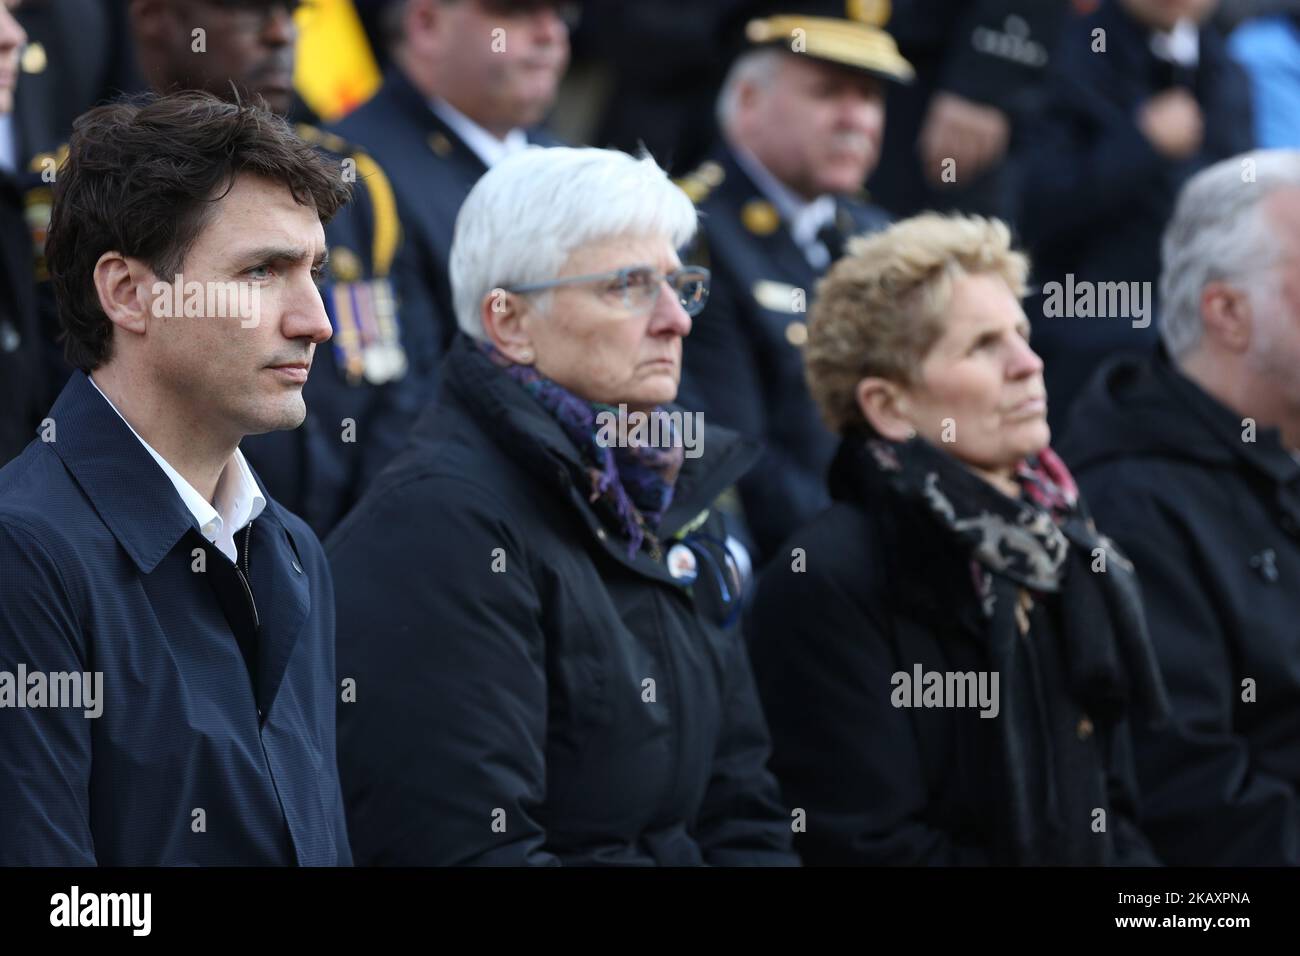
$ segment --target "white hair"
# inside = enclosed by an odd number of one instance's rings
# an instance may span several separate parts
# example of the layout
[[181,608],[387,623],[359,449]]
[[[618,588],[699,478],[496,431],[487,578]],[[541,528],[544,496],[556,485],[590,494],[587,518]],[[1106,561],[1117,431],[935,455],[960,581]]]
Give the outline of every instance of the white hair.
[[779,47],[761,47],[744,52],[730,67],[717,98],[715,110],[719,130],[730,134],[739,101],[741,87],[750,84],[764,88],[770,86],[776,77],[781,63],[787,54]]
[[[1184,186],[1162,239],[1161,309],[1160,332],[1167,350],[1177,360],[1199,345],[1203,332],[1199,300],[1206,285],[1211,281],[1237,279],[1256,267],[1273,265],[1278,255],[1276,236],[1265,214],[1264,199],[1281,188],[1300,187],[1300,150],[1259,150],[1218,162],[1197,174]],[[1252,295],[1263,290],[1257,283],[1247,288]]]
[[592,148],[530,147],[499,162],[480,178],[464,201],[456,220],[449,261],[454,308],[460,329],[477,340],[486,339],[480,311],[484,300],[494,289],[555,279],[573,251],[590,243],[622,237],[665,237],[676,250],[688,244],[697,230],[697,212],[692,202],[648,154],[638,159],[620,151]]

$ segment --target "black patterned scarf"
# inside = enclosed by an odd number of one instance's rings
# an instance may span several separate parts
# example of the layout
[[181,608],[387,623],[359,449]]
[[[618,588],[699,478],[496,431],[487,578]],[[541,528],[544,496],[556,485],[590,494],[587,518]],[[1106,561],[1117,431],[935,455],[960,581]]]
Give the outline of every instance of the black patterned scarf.
[[[1099,533],[1083,508],[1072,475],[1050,448],[1021,462],[1014,472],[1020,498],[1010,497],[945,452],[920,437],[900,444],[868,436],[858,447],[860,456],[902,498],[920,502],[971,555],[972,581],[987,623],[992,669],[1014,674],[1018,638],[1028,629],[1023,592],[1061,595],[1062,651],[1068,687],[1087,713],[1101,722],[1111,723],[1131,715],[1155,724],[1168,716],[1169,704],[1146,627],[1138,583],[1131,563],[1113,541]],[[1044,732],[1031,702],[1006,701],[999,727],[1012,840],[1018,856],[1032,860],[1024,753],[1030,735]]]

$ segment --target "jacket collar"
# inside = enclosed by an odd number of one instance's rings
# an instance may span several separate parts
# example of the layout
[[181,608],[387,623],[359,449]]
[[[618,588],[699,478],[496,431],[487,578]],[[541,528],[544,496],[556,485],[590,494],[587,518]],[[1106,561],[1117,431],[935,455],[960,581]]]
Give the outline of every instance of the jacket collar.
[[479,159],[485,167],[489,167],[515,152],[528,146],[527,132],[519,128],[512,129],[504,140],[499,140],[489,131],[444,99],[437,98],[429,103],[429,107],[445,126],[455,131],[460,139]]
[[386,99],[422,137],[426,148],[439,158],[462,166],[476,178],[486,172],[486,167],[478,156],[461,138],[453,128],[434,112],[429,103],[415,87],[400,68],[394,65],[386,71],[380,92],[377,96]]
[[[629,562],[624,547],[603,529],[599,518],[574,480],[574,475],[586,473],[578,449],[546,410],[482,354],[469,337],[459,332],[442,367],[445,387],[471,411],[477,423],[508,454],[537,479],[569,500],[596,536],[613,555],[645,572],[654,564],[643,551]],[[665,542],[688,525],[753,466],[762,451],[760,445],[719,426],[708,426],[700,439],[701,457],[685,459],[675,485],[673,501],[660,522],[657,536]],[[656,575],[672,581],[660,564]],[[669,405],[667,410],[685,411]]]
[[[427,145],[442,157],[475,169],[479,177],[488,170],[479,156],[464,140],[453,127],[443,120],[399,68],[393,65],[386,71],[381,92],[418,128],[423,129]],[[537,127],[524,130],[529,143],[547,146],[558,145],[558,141]],[[439,137],[442,153],[435,149],[433,140]]]
[[731,147],[723,142],[713,156],[724,170],[724,178],[716,193],[720,199],[733,207],[733,212],[724,214],[724,218],[737,220],[755,247],[763,249],[777,272],[795,285],[810,285],[817,274],[794,239],[789,226],[775,204],[767,197],[741,165]]
[[[735,210],[726,218],[736,218],[755,243],[766,249],[784,275],[799,277],[805,282],[813,282],[818,274],[795,239],[787,208],[773,199],[756,181],[740,158],[738,152],[723,139],[719,139],[710,155],[711,160],[721,167],[724,176],[715,194]],[[888,215],[867,201],[865,192],[856,197],[828,194],[822,198],[830,201],[833,207],[829,223],[845,237],[888,223]],[[775,218],[769,232],[757,231],[746,218],[750,207],[757,205],[768,207]]]
[[[119,415],[82,371],[74,371],[49,414],[56,430],[50,444],[92,504],[96,512],[142,573],[150,574],[191,528],[202,537],[198,523],[165,473]],[[269,520],[287,534],[296,553],[299,548],[285,524],[284,513],[254,473],[267,505],[257,520]]]
[[[872,466],[865,445],[869,435],[858,429],[842,438],[827,475],[832,500],[849,504],[869,516],[880,537],[879,552],[887,556],[881,569],[899,619],[934,623],[929,632],[953,637],[960,633],[982,641],[987,629],[975,585],[973,554],[966,548],[957,546],[932,512],[918,501],[901,498],[878,469]],[[936,593],[945,594],[945,600],[935,601]],[[906,626],[896,621],[894,627]]]
[[1279,428],[1259,428],[1253,442],[1242,441],[1242,417],[1205,391],[1176,368],[1161,345],[1153,362],[1156,376],[1177,397],[1179,404],[1191,410],[1199,424],[1220,443],[1225,450],[1243,461],[1252,469],[1268,477],[1273,484],[1288,485],[1300,479],[1300,463],[1283,447]]
[[102,520],[143,573],[151,573],[190,527],[199,532],[197,523],[172,484],[131,430],[81,371],[74,372],[49,414],[56,430],[50,444],[79,485]]
[[[812,200],[805,200],[773,175],[753,154],[733,143],[730,147],[737,166],[745,172],[747,177],[754,187],[770,201],[795,240],[812,241],[823,226],[834,222],[837,211],[835,197],[830,194],[823,194]],[[806,232],[806,236],[799,236],[801,229]]]

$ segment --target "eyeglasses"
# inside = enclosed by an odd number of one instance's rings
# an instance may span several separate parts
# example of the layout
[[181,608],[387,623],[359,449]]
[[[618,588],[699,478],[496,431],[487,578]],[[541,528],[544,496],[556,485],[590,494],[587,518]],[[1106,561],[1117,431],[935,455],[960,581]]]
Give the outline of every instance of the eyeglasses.
[[683,310],[692,317],[698,315],[708,300],[710,273],[706,268],[693,266],[683,267],[666,274],[645,266],[634,266],[607,273],[561,278],[535,283],[505,287],[503,291],[521,294],[534,293],[571,285],[598,284],[604,286],[596,293],[603,298],[619,302],[631,314],[643,314],[652,310],[665,282],[673,289]]

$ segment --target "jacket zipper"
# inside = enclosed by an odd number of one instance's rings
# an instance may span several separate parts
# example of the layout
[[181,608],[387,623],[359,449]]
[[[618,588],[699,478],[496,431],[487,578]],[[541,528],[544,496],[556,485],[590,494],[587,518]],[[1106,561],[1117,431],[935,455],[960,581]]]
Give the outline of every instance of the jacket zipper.
[[[244,568],[241,570],[237,561],[235,567],[236,573],[244,587],[247,599],[254,616],[255,627],[260,628],[260,616],[258,612],[248,579],[250,556],[251,533],[254,522],[250,521],[246,528],[242,556]],[[259,738],[268,772],[271,776],[272,782],[276,788],[277,798],[279,798],[278,786],[274,781],[274,775],[265,746],[265,741],[260,739],[260,733]],[[264,716],[262,709],[258,706],[257,713],[259,723]],[[283,804],[281,800],[281,808],[283,813]]]
[[242,557],[244,566],[242,571],[236,562],[235,570],[244,588],[248,602],[254,616],[255,626],[260,628],[260,618],[248,580],[249,556],[249,547],[253,522],[250,521],[246,528],[245,538]]

